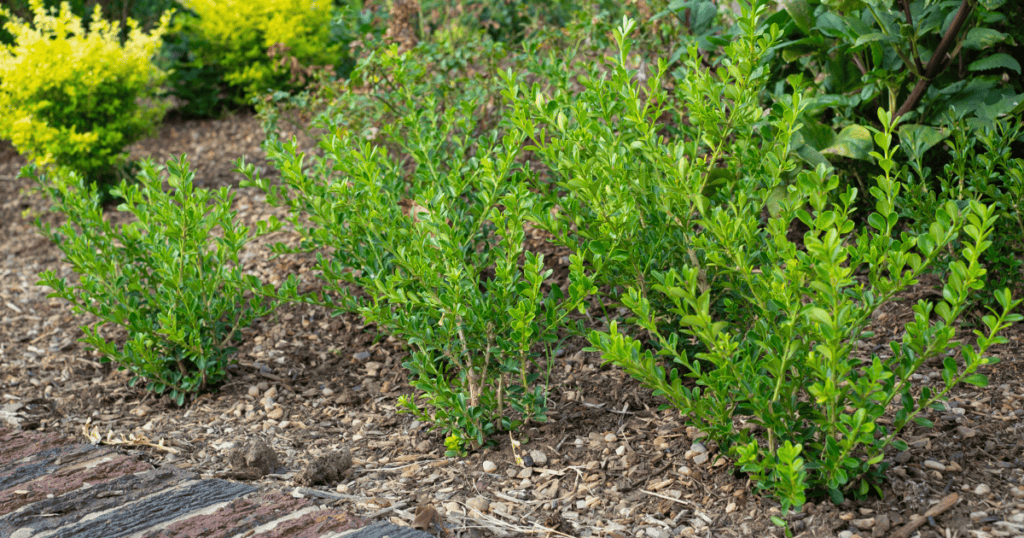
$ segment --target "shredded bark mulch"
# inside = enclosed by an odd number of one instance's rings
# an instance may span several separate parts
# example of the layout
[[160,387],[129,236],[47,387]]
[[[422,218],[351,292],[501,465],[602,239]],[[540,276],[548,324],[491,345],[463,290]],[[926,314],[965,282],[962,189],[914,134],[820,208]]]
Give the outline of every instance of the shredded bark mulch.
[[[617,369],[603,366],[597,354],[581,352],[583,341],[566,341],[553,370],[550,422],[517,432],[523,446],[514,450],[509,437],[464,459],[444,458],[443,436],[396,408],[398,397],[412,392],[401,364],[408,351],[401,341],[380,335],[357,317],[305,306],[290,306],[250,327],[225,385],[180,409],[167,399],[128,386],[129,377],[77,342],[84,319],[36,283],[42,270],[71,274],[58,249],[36,232],[24,211],[45,212],[47,205],[26,180],[14,178],[23,161],[9,145],[0,145],[0,420],[7,426],[61,434],[109,445],[158,466],[172,465],[212,477],[230,477],[258,484],[343,494],[345,508],[365,519],[385,518],[444,536],[714,536],[782,536],[769,517],[780,514],[778,502],[752,493],[750,482],[711,445],[703,446],[674,410],[659,410],[661,400]],[[819,497],[788,518],[795,536],[987,537],[1024,535],[1024,471],[1022,467],[1024,396],[1019,326],[1007,333],[1011,343],[997,350],[1003,362],[985,370],[992,384],[983,390],[965,385],[954,390],[947,409],[930,413],[934,428],[909,427],[902,436],[910,445],[908,452],[887,454],[894,466],[883,497],[835,505]],[[258,146],[264,137],[255,117],[242,114],[219,120],[169,121],[155,137],[131,147],[133,157],[152,156],[157,162],[187,152],[201,187],[238,186],[234,160],[242,156],[273,174]],[[932,294],[934,282],[924,282],[875,316],[873,340],[858,343],[858,351],[868,354],[900,336],[916,299]],[[296,273],[313,286],[312,257],[271,258],[265,245],[253,245],[244,258],[247,269],[274,283]],[[238,189],[236,207],[247,226],[282,211],[266,205],[257,189]],[[921,385],[941,386],[940,364],[927,364],[915,377]],[[268,453],[248,450],[258,442],[278,459],[270,470]],[[530,468],[516,464],[516,455],[532,461]],[[550,255],[551,268],[559,268],[560,256]],[[290,240],[285,232],[270,240]],[[307,137],[299,145],[315,147]]]

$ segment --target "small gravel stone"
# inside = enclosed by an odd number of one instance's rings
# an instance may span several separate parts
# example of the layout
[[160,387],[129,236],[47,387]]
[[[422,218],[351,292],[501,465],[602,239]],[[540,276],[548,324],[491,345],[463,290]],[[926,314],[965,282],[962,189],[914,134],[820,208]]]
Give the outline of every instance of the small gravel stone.
[[506,471],[506,474],[511,478],[515,478],[519,472],[514,468],[509,467]]
[[612,443],[616,441],[617,441],[617,436],[613,433],[609,433],[604,436],[604,441],[608,443]]
[[268,419],[277,420],[281,419],[284,414],[283,408],[279,407],[275,407],[267,415]]
[[883,534],[887,532],[891,527],[891,522],[888,515],[882,514],[874,518],[876,519],[875,530],[876,533]]
[[484,461],[482,467],[484,471],[490,473],[490,472],[494,472],[497,468],[497,466],[494,462],[490,461]]
[[1019,513],[1009,516],[1007,519],[1008,522],[1018,524],[1024,524],[1024,513]]
[[531,450],[529,455],[532,459],[534,464],[540,466],[547,464],[548,460],[547,456],[543,451],[539,450]]
[[490,506],[489,500],[481,496],[477,496],[468,500],[465,504],[470,508],[478,511],[481,513],[485,513],[489,510]]
[[961,425],[956,428],[957,433],[962,437],[967,438],[971,438],[976,435],[976,431],[972,428],[965,426]]
[[933,460],[925,460],[922,465],[927,468],[939,471],[945,471],[945,465],[937,461]]
[[1024,490],[1021,489],[1016,487],[1012,487],[1010,490],[1010,493],[1013,497],[1018,498],[1024,498]]
[[977,522],[987,517],[988,516],[987,512],[983,511],[975,511],[971,512],[969,516],[972,521]]
[[694,456],[692,461],[697,465],[701,465],[707,462],[709,458],[709,454],[704,453]]
[[268,390],[269,386],[270,385],[266,382],[259,382],[257,385],[257,389],[261,392]]
[[729,502],[726,507],[725,510],[726,513],[731,513],[736,510],[737,506],[735,502]]
[[528,454],[522,457],[522,460],[523,466],[528,467],[532,467],[535,463],[532,456]]
[[370,353],[365,351],[361,352],[358,352],[353,355],[353,359],[361,361],[366,360],[370,358]]
[[852,531],[842,531],[838,533],[838,538],[852,538],[854,534]]
[[252,397],[259,397],[260,393],[260,390],[255,386],[250,386],[248,390],[248,395]]
[[700,442],[695,442],[691,444],[690,450],[696,453],[705,453],[709,450]]
[[620,456],[624,455],[626,451],[626,447],[624,445],[620,445],[615,451],[616,455]]
[[323,396],[328,397],[332,396],[334,393],[333,389],[328,388],[324,388],[322,391]]
[[862,519],[854,519],[851,523],[853,526],[861,530],[868,530],[874,527],[875,523],[875,518],[864,518]]
[[908,451],[904,451],[898,453],[895,458],[895,461],[899,464],[903,464],[908,462],[911,458],[911,453]]
[[264,397],[267,398],[273,398],[277,396],[278,392],[276,387],[272,386],[264,393]]
[[988,495],[991,491],[990,487],[986,484],[979,484],[974,490],[974,494],[981,496]]

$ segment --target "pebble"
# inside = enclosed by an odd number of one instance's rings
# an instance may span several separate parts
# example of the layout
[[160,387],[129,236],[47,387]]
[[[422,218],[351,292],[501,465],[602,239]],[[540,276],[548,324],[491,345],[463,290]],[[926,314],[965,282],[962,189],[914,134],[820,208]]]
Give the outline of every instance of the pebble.
[[736,510],[737,506],[735,502],[729,502],[726,507],[725,510],[726,513],[731,513]]
[[852,538],[854,534],[852,531],[842,531],[838,533],[838,538]]
[[539,466],[543,466],[548,462],[548,458],[544,452],[540,450],[533,450],[528,454],[532,459],[534,464]]
[[891,523],[888,515],[882,514],[874,518],[876,519],[875,530],[876,533],[883,534],[888,531],[891,527]]
[[705,453],[709,450],[700,442],[695,442],[691,444],[690,450],[696,453]]
[[517,476],[519,478],[525,479],[530,477],[531,476],[533,471],[532,468],[527,467],[520,470]]
[[1010,493],[1013,497],[1018,498],[1024,498],[1024,490],[1021,489],[1017,487],[1013,487],[1010,489]]
[[322,391],[323,396],[328,397],[333,395],[334,393],[333,389],[328,388],[324,388]]
[[605,435],[603,440],[608,443],[612,443],[616,441],[617,441],[617,436],[613,433],[609,433]]
[[1024,513],[1018,513],[1010,516],[1006,519],[1011,523],[1020,524],[1024,524]]
[[933,460],[925,460],[922,465],[927,468],[939,471],[945,471],[946,466],[937,461]]
[[620,445],[615,451],[616,455],[620,456],[624,455],[626,451],[626,447],[624,445]]
[[259,397],[260,391],[258,387],[254,386],[250,386],[248,390],[248,395],[252,397]]
[[269,386],[270,385],[266,382],[262,382],[262,381],[257,384],[257,389],[261,392],[268,390]]
[[904,451],[898,453],[895,458],[895,461],[899,464],[903,464],[908,462],[911,458],[911,453],[908,451]]
[[962,437],[967,438],[971,438],[976,435],[976,431],[972,428],[965,426],[961,425],[956,428],[957,433]]
[[284,413],[284,409],[278,406],[274,408],[267,414],[267,418],[273,420],[278,420],[283,417]]
[[276,397],[278,392],[276,386],[272,386],[264,393],[264,397],[267,398],[272,398]]
[[482,465],[483,470],[488,473],[493,472],[497,469],[497,465],[494,462],[490,461],[484,461]]
[[705,453],[701,453],[693,457],[693,462],[698,465],[701,465],[707,462],[709,458],[709,455]]
[[987,517],[988,516],[987,512],[983,511],[975,511],[971,512],[969,516],[972,521],[977,522]]
[[506,474],[511,478],[516,478],[519,471],[518,471],[514,468],[511,467],[506,470]]
[[447,514],[456,514],[461,515],[465,513],[462,508],[457,502],[448,502],[443,505]]
[[354,354],[353,355],[353,359],[356,360],[365,360],[370,358],[370,353],[365,351],[361,352],[358,352]]
[[873,518],[854,519],[851,523],[853,526],[861,530],[868,530],[874,527],[875,523],[875,518],[871,517]]
[[988,495],[991,491],[990,487],[986,484],[979,484],[974,490],[974,494],[981,496]]

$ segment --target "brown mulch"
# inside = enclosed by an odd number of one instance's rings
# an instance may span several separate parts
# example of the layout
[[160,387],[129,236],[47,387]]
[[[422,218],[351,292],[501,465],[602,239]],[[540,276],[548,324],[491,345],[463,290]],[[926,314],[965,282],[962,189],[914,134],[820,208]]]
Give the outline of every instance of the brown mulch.
[[[382,337],[352,314],[339,316],[312,306],[291,306],[249,328],[228,381],[219,390],[181,408],[139,388],[128,388],[128,377],[77,342],[84,318],[74,316],[67,305],[36,285],[38,273],[49,268],[68,275],[59,251],[39,234],[22,213],[47,209],[41,197],[28,191],[28,181],[14,178],[22,161],[9,146],[0,144],[0,422],[107,443],[155,464],[190,468],[210,477],[237,476],[229,462],[232,451],[260,440],[275,451],[283,468],[254,480],[262,485],[293,489],[309,463],[326,461],[348,449],[351,459],[339,482],[315,487],[341,495],[354,513],[437,530],[438,523],[461,536],[567,535],[572,536],[781,536],[768,519],[779,512],[777,502],[751,493],[751,483],[709,445],[709,458],[694,443],[695,429],[686,427],[676,412],[657,408],[663,402],[616,368],[603,367],[597,354],[580,352],[582,341],[567,341],[553,372],[550,422],[517,432],[517,439],[529,439],[515,452],[507,435],[496,446],[460,459],[444,457],[443,436],[396,409],[397,398],[411,392],[401,363],[408,349],[394,338]],[[904,454],[888,454],[894,465],[883,497],[836,505],[816,498],[790,520],[796,536],[887,536],[908,525],[920,525],[902,536],[941,537],[1024,536],[1024,505],[1021,421],[1024,416],[1024,390],[1019,327],[998,352],[1003,362],[986,370],[992,384],[983,390],[965,385],[954,390],[947,410],[930,414],[934,428],[910,427],[902,436],[912,447]],[[159,161],[187,152],[197,172],[197,184],[205,187],[238,186],[234,160],[243,155],[272,175],[258,147],[263,135],[255,118],[243,114],[220,120],[169,121],[156,136],[130,148],[134,157],[150,155]],[[857,344],[867,354],[899,337],[916,300],[933,292],[924,284],[874,316],[875,339]],[[297,273],[313,286],[312,258],[288,257],[272,260],[259,244],[245,257],[247,269],[272,282]],[[282,212],[265,204],[259,191],[239,188],[236,208],[246,225]],[[916,377],[921,384],[942,385],[937,364],[929,364]],[[515,456],[530,455],[534,467],[517,466]],[[485,473],[485,461],[497,467]],[[914,519],[932,509],[921,523]]]

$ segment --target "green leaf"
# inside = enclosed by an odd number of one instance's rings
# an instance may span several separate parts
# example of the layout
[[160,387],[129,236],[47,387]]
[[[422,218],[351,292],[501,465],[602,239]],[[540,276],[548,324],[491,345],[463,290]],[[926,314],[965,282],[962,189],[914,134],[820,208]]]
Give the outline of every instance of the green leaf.
[[876,42],[896,43],[900,41],[895,37],[878,32],[871,33],[859,36],[852,47],[857,48],[867,43]]
[[979,2],[986,10],[990,11],[994,11],[1000,8],[1005,2],[1005,0],[979,0]]
[[981,50],[1002,42],[1006,40],[1009,35],[990,28],[977,27],[971,29],[964,40],[963,44],[963,48],[973,50]]
[[832,145],[822,150],[821,153],[826,154],[833,154],[860,160],[867,160],[872,147],[872,139],[871,132],[865,127],[858,125],[851,125],[844,128],[837,136]]
[[807,0],[780,0],[780,2],[791,17],[798,28],[805,34],[810,34],[814,23],[813,9]]
[[987,387],[989,383],[988,377],[982,374],[976,374],[978,373],[967,376],[963,380],[964,382],[978,387]]
[[1006,69],[1011,70],[1019,74],[1021,73],[1021,67],[1018,61],[1008,54],[1004,53],[997,53],[982,59],[977,60],[968,65],[968,69],[972,71],[981,71],[995,69]]

